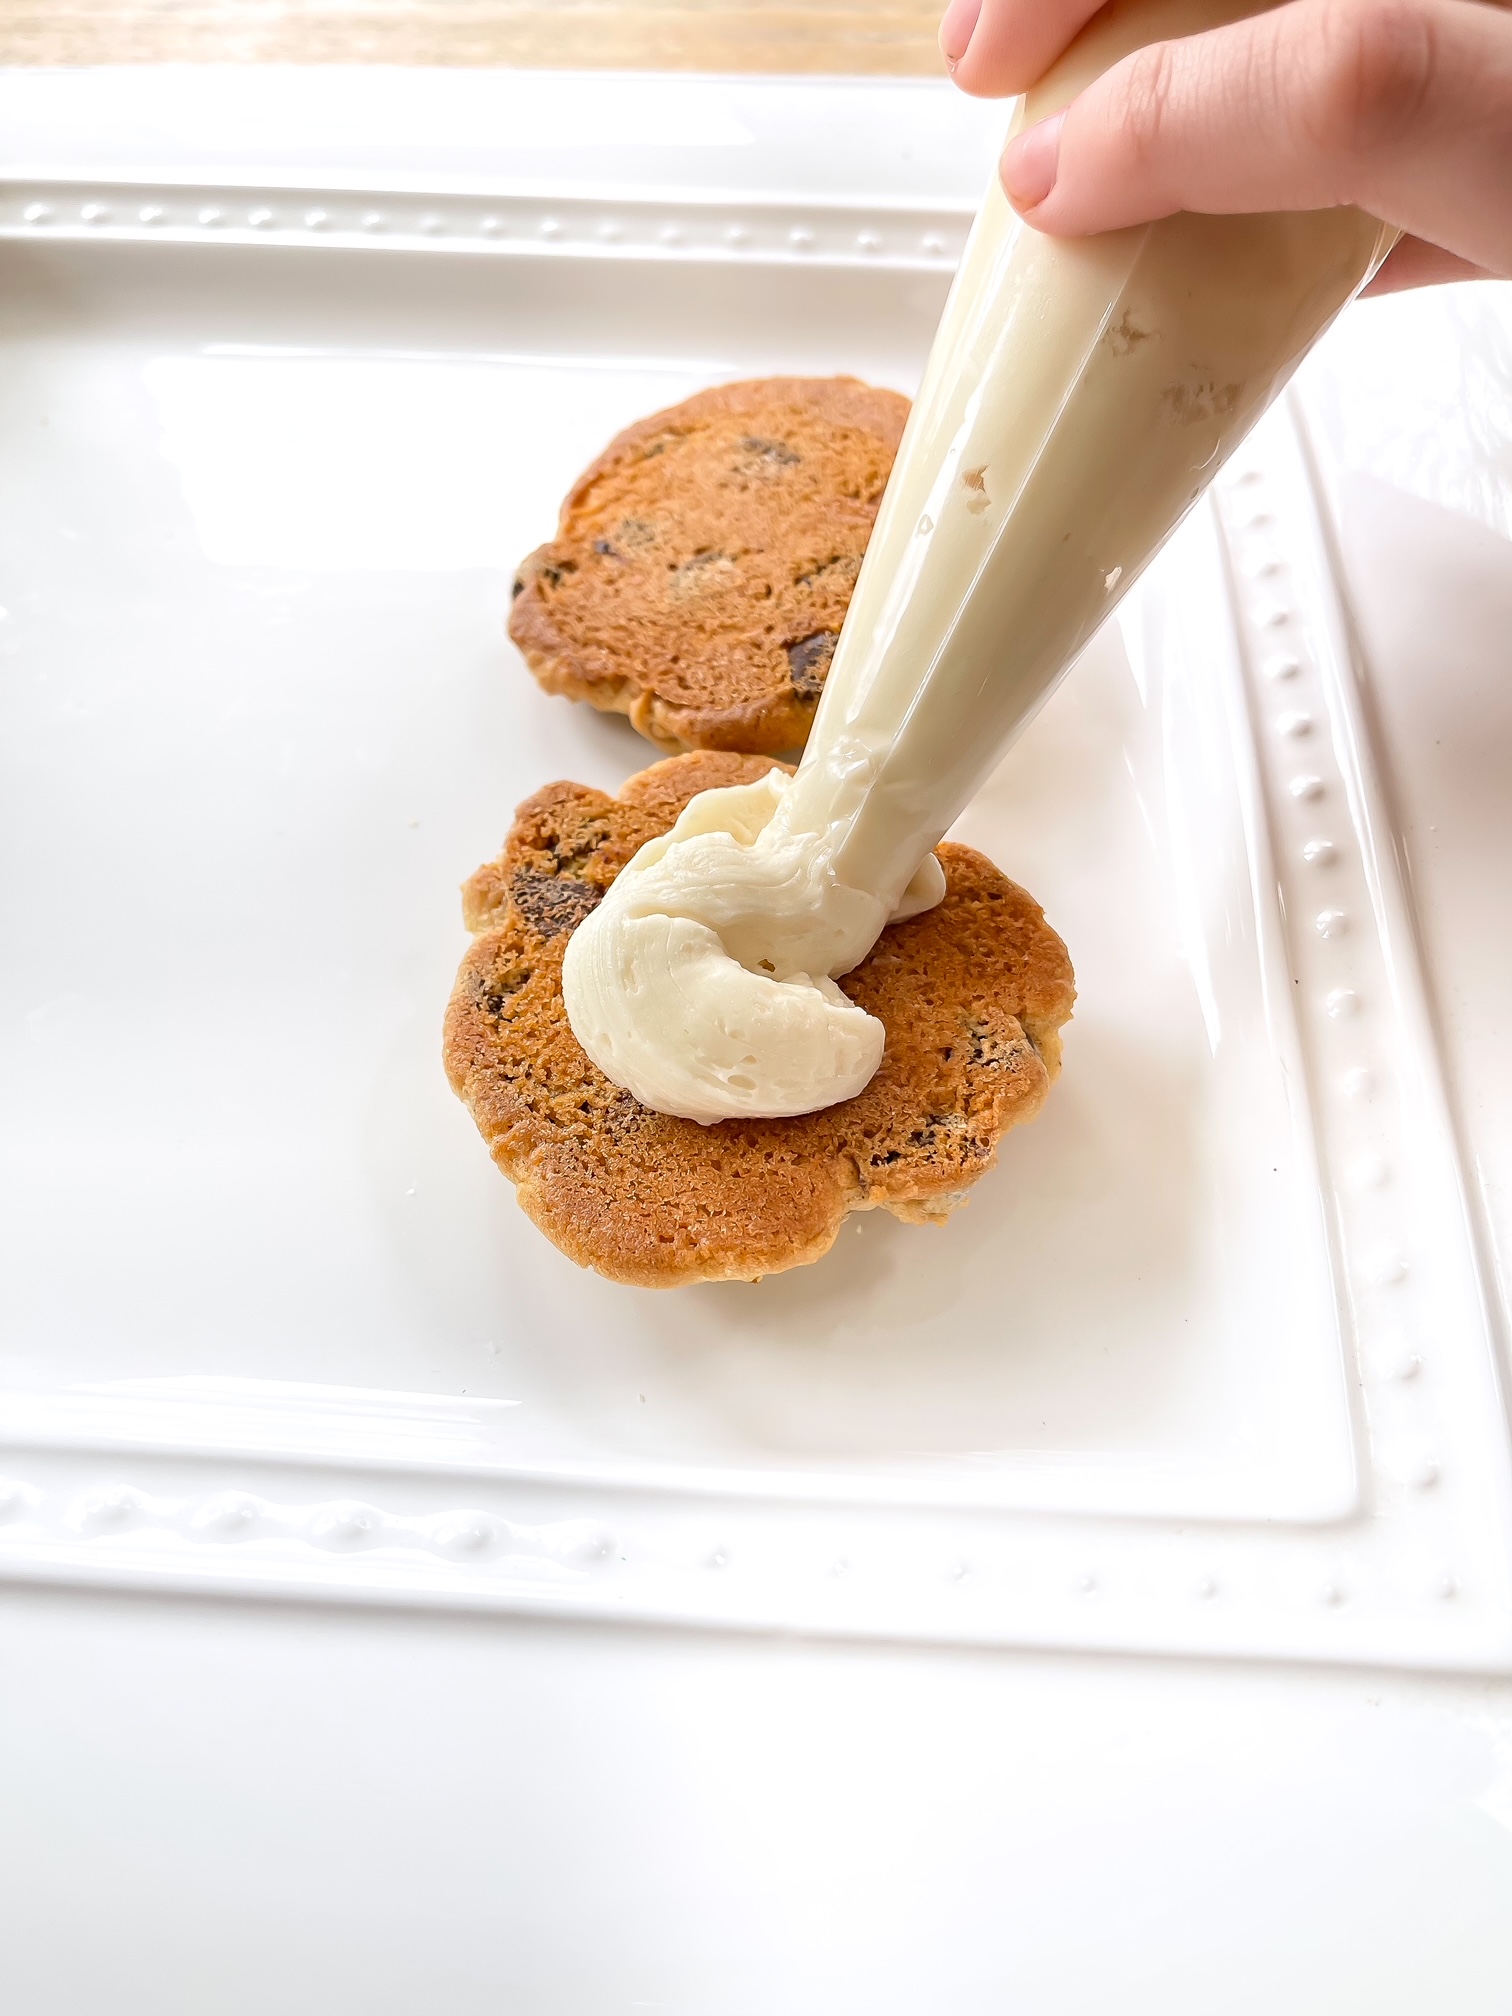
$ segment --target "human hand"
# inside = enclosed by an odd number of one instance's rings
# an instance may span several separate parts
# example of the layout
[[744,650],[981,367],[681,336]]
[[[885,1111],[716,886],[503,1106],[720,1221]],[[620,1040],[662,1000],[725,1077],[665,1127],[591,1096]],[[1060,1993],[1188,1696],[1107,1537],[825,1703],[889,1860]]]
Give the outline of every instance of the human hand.
[[[1377,292],[1439,280],[1512,273],[1512,13],[1498,0],[1292,0],[1238,23],[1147,47],[1115,64],[1059,113],[1021,132],[1006,148],[1000,172],[1010,201],[1038,230],[1074,237],[1149,220],[1181,210],[1220,213],[1357,205],[1406,232],[1372,286]],[[939,37],[955,82],[975,96],[1002,96],[1032,87],[1098,10],[1102,0],[951,0]]]

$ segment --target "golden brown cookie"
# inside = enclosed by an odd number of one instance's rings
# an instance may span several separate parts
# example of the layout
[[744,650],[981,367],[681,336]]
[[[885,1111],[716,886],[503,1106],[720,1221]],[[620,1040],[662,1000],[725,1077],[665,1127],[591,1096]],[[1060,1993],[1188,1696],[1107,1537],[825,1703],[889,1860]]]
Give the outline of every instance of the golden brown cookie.
[[756,779],[773,766],[769,759],[697,752],[661,762],[629,779],[616,799],[572,783],[550,784],[521,805],[502,854],[464,884],[464,918],[475,939],[461,967],[445,1021],[447,1074],[530,1217],[569,1257],[618,1281],[647,1286],[759,1277],[821,1258],[848,1212],[882,1206],[904,1220],[940,1222],[995,1160],[1002,1134],[1037,1112],[1060,1065],[1060,1031],[1075,1001],[1067,951],[1032,898],[970,847],[941,844],[948,893],[936,909],[887,929],[865,961],[839,984],[885,1025],[884,1062],[860,1096],[820,1112],[776,1120],[728,1120],[711,1127],[650,1111],[606,1078],[576,1044],[562,1003],[561,966],[567,939],[638,847],[670,826],[697,791]]
[[840,378],[747,380],[707,391],[623,431],[577,481],[563,506],[556,538],[523,561],[515,585],[508,632],[545,689],[628,715],[636,730],[661,747],[773,753],[803,746],[910,407],[901,395]]

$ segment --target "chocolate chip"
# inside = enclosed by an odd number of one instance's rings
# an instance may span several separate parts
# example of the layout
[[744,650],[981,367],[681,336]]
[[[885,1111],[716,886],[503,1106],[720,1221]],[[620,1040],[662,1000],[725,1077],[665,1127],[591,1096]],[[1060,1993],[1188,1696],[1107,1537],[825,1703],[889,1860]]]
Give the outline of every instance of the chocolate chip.
[[824,682],[838,639],[838,632],[820,631],[786,646],[791,682],[800,699],[816,699],[822,691]]
[[516,576],[512,582],[511,591],[511,601],[517,600],[524,591],[526,585],[522,577]]
[[995,1028],[986,1021],[979,1019],[971,1022],[967,1030],[970,1060],[972,1064],[993,1066],[1009,1070],[1018,1070],[1032,1050],[1032,1046],[1022,1032],[1015,1034]]
[[494,977],[492,988],[482,996],[484,1009],[493,1019],[498,1019],[503,1011],[506,1001],[525,987],[533,976],[530,967],[517,964],[502,975]]
[[795,466],[801,462],[801,456],[786,443],[748,436],[741,439],[740,446],[745,453],[755,456],[775,466],[784,467]]
[[553,864],[548,879],[572,873],[592,858],[608,835],[607,827],[603,821],[586,821],[576,827],[570,838],[556,832],[541,834],[539,845],[552,856]]
[[549,939],[576,928],[601,900],[603,890],[577,878],[546,875],[534,870],[520,869],[511,878],[510,895],[516,909],[539,936]]
[[592,543],[593,552],[602,556],[619,557],[617,550],[610,541],[603,539],[595,539]]

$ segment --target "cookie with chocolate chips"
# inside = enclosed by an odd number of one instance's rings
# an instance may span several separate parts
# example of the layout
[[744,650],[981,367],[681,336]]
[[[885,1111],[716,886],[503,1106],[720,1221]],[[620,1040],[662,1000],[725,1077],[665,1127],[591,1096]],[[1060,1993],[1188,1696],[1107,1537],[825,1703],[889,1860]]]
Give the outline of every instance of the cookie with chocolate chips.
[[626,429],[578,480],[563,505],[557,536],[521,564],[508,631],[545,689],[626,714],[638,731],[663,748],[770,753],[800,748],[805,741],[910,407],[903,396],[845,378],[752,380],[715,388]]
[[649,1287],[756,1278],[821,1258],[849,1212],[881,1207],[910,1222],[941,1222],[995,1160],[1002,1135],[1037,1113],[1060,1066],[1060,1030],[1072,1012],[1074,983],[1067,951],[1032,898],[970,847],[940,845],[948,892],[938,907],[886,930],[865,961],[839,983],[888,1032],[882,1066],[861,1095],[820,1112],[773,1120],[725,1120],[711,1127],[651,1111],[606,1078],[578,1047],[560,991],[562,959],[570,935],[643,842],[667,830],[697,791],[755,780],[772,767],[771,759],[699,752],[661,762],[631,778],[614,798],[572,783],[549,784],[520,807],[502,853],[464,885],[464,919],[473,936],[446,1015],[444,1053],[449,1078],[530,1217],[568,1257],[615,1280]]

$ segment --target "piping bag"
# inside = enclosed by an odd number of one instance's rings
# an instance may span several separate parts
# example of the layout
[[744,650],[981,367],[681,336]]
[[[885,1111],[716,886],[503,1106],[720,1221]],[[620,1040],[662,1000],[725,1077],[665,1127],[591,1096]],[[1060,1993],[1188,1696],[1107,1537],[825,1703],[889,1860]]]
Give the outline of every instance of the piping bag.
[[[672,834],[644,848],[570,943],[563,987],[573,1028],[594,1062],[646,1104],[707,1122],[737,1114],[804,1112],[855,1094],[880,1062],[883,1032],[859,1042],[861,1015],[831,983],[862,960],[889,919],[926,908],[943,888],[931,850],[1338,313],[1376,271],[1397,233],[1354,208],[1252,216],[1182,214],[1086,240],[1052,240],[1019,220],[994,177],[971,233],[923,374],[797,774],[695,799]],[[1013,130],[1050,116],[1132,49],[1263,11],[1240,0],[1113,0],[1020,105]]]

